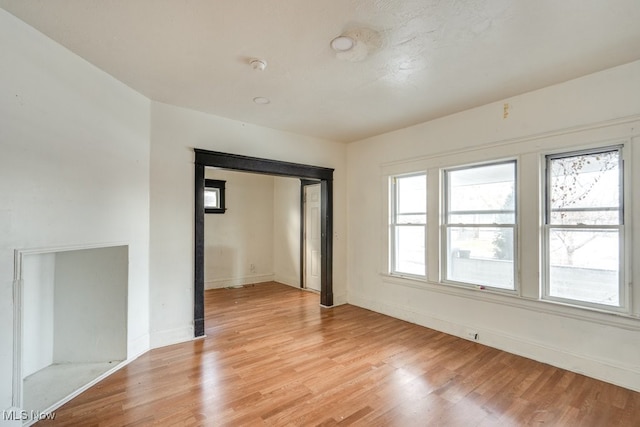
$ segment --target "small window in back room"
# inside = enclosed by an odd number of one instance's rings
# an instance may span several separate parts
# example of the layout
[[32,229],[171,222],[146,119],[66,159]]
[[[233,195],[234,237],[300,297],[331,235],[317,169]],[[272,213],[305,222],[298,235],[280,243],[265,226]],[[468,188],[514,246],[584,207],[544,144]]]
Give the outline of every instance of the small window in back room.
[[205,179],[204,200],[205,213],[223,213],[226,211],[225,204],[225,187],[226,181],[221,180]]

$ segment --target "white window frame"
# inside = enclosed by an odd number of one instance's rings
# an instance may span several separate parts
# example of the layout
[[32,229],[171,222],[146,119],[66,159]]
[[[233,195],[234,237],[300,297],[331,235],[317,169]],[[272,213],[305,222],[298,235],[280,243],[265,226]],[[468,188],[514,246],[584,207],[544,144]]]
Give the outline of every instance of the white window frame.
[[[428,222],[427,213],[427,203],[425,203],[424,210],[425,219],[424,223],[397,224],[397,217],[398,196],[397,191],[397,180],[399,179],[423,176],[426,182],[425,189],[425,201],[427,200],[428,190],[428,176],[426,171],[420,171],[411,173],[395,175],[389,177],[389,225],[388,236],[389,242],[388,249],[388,271],[391,276],[410,278],[420,280],[426,280],[428,272],[427,258],[427,251],[428,233],[427,226]],[[398,227],[413,227],[422,228],[424,233],[424,244],[425,250],[424,263],[425,275],[418,275],[406,272],[396,271],[396,254],[397,250],[396,231]],[[414,214],[423,214],[421,211]]]
[[207,193],[211,193],[215,194],[215,198],[216,202],[215,204],[208,204],[206,200],[207,199],[205,196],[205,208],[219,209],[220,207],[220,188],[210,187],[205,187],[205,195],[206,197]]
[[[512,158],[474,164],[458,166],[442,169],[442,213],[441,234],[440,238],[441,242],[441,271],[442,283],[484,290],[485,289],[502,293],[517,294],[519,290],[519,282],[518,278],[519,264],[519,249],[518,238],[519,216],[518,212],[519,200],[518,173],[518,160]],[[449,193],[449,172],[492,166],[502,164],[514,164],[514,224],[487,224],[449,223],[449,204],[450,200]],[[513,234],[513,289],[509,289],[500,287],[494,287],[489,285],[456,281],[448,277],[449,270],[448,265],[451,248],[449,248],[448,233],[450,228],[465,228],[463,227],[476,228],[500,228],[511,229]]]
[[[630,296],[625,285],[627,274],[626,266],[628,254],[627,250],[625,224],[628,220],[625,205],[626,194],[625,147],[624,143],[609,145],[593,148],[570,150],[543,155],[542,164],[543,168],[542,175],[544,179],[543,194],[542,230],[541,243],[543,264],[541,278],[541,298],[547,301],[610,312],[628,312]],[[618,276],[619,306],[596,303],[575,299],[552,296],[550,290],[550,232],[555,229],[566,229],[597,230],[610,229],[618,231],[619,241],[619,257]],[[555,159],[608,152],[617,150],[619,154],[619,198],[620,222],[616,225],[590,225],[586,224],[566,225],[550,224],[551,210],[549,201],[551,180],[549,163]]]

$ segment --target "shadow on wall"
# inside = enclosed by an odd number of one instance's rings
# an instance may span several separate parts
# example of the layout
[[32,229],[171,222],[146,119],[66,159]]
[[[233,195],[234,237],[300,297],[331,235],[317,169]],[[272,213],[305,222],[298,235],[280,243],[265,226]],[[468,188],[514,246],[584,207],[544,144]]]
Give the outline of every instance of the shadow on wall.
[[238,281],[242,279],[243,274],[240,268],[240,261],[237,253],[237,249],[229,246],[211,245],[205,245],[205,289],[221,288],[238,284]]

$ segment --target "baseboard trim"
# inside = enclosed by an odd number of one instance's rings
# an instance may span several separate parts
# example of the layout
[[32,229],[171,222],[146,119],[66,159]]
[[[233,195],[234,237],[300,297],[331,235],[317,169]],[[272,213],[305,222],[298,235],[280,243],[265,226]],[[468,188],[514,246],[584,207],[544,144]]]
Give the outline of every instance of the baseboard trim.
[[448,320],[434,317],[401,306],[378,302],[358,295],[349,294],[349,303],[356,306],[367,309],[465,339],[470,339],[465,334],[472,329],[479,333],[480,338],[479,343],[504,351],[574,372],[629,389],[640,392],[640,370],[634,366],[623,366],[615,365],[609,361],[594,358],[560,349],[541,343],[509,335],[499,331],[484,329],[480,329]]
[[280,283],[296,288],[300,288],[299,278],[291,277],[285,277],[277,275],[274,275],[273,281]]
[[188,327],[177,328],[161,331],[154,332],[151,334],[150,347],[152,349],[164,347],[166,346],[180,343],[190,341],[194,339],[194,331],[193,326],[186,326]]
[[205,281],[205,289],[216,289],[228,287],[240,286],[264,282],[273,281],[275,276],[272,272],[271,274],[266,274],[245,276],[233,278],[228,278]]
[[135,359],[150,350],[150,336],[147,332],[141,336],[131,341],[128,346],[127,356],[127,360],[131,359]]
[[[115,366],[89,382],[83,385],[66,396],[42,411],[38,411],[39,414],[50,414],[63,405],[98,383],[129,364],[146,352],[144,352],[136,356],[129,358],[119,363]],[[22,425],[23,427],[30,426],[39,421],[38,419],[33,419],[31,420],[26,420]]]
[[334,308],[336,306],[343,305],[348,303],[348,299],[347,295],[343,294],[334,294],[333,304]]

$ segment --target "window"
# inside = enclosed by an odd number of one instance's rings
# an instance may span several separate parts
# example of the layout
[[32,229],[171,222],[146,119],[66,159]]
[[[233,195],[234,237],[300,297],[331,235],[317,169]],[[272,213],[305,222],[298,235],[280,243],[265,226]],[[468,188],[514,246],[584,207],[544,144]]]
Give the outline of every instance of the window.
[[226,211],[225,204],[225,187],[226,181],[221,180],[205,179],[204,200],[205,213],[223,213]]
[[511,290],[515,290],[515,281],[516,201],[515,185],[516,179],[516,161],[509,161],[492,164],[445,170],[444,174],[445,192],[445,211],[443,228],[444,260],[446,266],[443,270],[447,281]]
[[391,274],[425,277],[426,273],[426,173],[391,177],[391,200],[390,243],[391,253],[390,266]]
[[623,213],[623,181],[621,147],[546,156],[546,205],[544,234],[545,246],[545,282],[544,297],[551,299],[563,300],[586,305],[622,307],[623,303],[622,268],[624,258],[622,241]]

